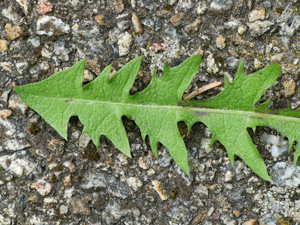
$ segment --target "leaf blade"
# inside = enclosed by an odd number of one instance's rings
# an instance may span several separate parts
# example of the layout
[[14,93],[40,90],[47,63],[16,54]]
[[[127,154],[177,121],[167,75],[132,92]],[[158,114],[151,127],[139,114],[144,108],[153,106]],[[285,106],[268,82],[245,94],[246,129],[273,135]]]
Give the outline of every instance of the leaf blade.
[[[263,160],[254,145],[246,129],[250,127],[269,125],[276,127],[293,142],[300,139],[299,135],[295,130],[300,128],[299,111],[284,110],[276,112],[270,110],[264,105],[257,107],[253,106],[263,93],[277,78],[280,72],[280,67],[275,64],[251,75],[245,76],[243,61],[239,67],[236,78],[231,85],[225,77],[225,90],[214,99],[198,103],[193,102],[183,103],[181,98],[184,91],[198,71],[202,59],[201,56],[193,56],[178,66],[171,68],[165,66],[164,74],[161,79],[157,79],[155,71],[153,75],[153,79],[149,86],[143,91],[130,97],[129,92],[138,72],[142,58],[138,57],[127,64],[108,81],[111,66],[106,67],[96,79],[82,88],[82,77],[85,61],[83,60],[66,70],[53,75],[49,78],[36,84],[31,84],[20,87],[15,87],[16,91],[25,102],[38,113],[65,138],[67,138],[67,125],[70,117],[76,115],[84,125],[84,132],[89,133],[98,148],[100,135],[106,135],[125,155],[130,156],[130,149],[122,119],[123,115],[134,120],[141,130],[143,140],[148,134],[153,153],[157,158],[157,143],[160,142],[166,146],[174,160],[184,172],[188,174],[188,161],[186,148],[177,127],[177,121],[185,121],[190,128],[194,123],[200,121],[204,123],[211,129],[214,139],[218,139],[227,149],[230,159],[234,164],[234,156],[239,155],[251,169],[264,179],[270,181]],[[295,164],[300,154],[300,149],[298,144],[295,154]],[[196,105],[207,108],[191,108]],[[177,106],[178,102],[186,107]]]

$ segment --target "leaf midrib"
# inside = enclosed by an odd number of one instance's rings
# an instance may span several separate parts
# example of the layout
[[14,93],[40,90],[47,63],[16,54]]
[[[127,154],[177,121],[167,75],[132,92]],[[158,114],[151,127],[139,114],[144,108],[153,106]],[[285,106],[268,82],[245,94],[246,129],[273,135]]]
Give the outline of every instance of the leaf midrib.
[[[170,110],[186,112],[195,113],[204,113],[200,116],[206,116],[205,113],[212,114],[227,114],[239,116],[242,116],[264,120],[265,119],[278,120],[288,122],[300,123],[300,119],[296,117],[292,117],[284,115],[278,115],[269,113],[257,112],[253,111],[233,110],[213,108],[205,108],[195,107],[183,106],[185,107],[180,106],[158,105],[147,105],[131,103],[113,102],[102,101],[96,100],[80,99],[60,98],[59,99],[52,97],[47,97],[43,96],[43,98],[56,100],[61,100],[70,104],[80,101],[89,102],[85,104],[91,104],[95,103],[100,104],[114,105],[132,108],[132,107],[139,108],[148,108],[160,110]],[[35,95],[31,95],[37,97],[42,97]]]

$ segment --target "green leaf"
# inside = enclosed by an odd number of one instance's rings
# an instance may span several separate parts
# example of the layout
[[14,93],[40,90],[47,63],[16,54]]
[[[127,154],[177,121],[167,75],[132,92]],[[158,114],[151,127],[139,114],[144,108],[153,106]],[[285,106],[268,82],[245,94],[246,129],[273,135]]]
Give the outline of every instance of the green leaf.
[[[170,68],[165,65],[163,77],[159,80],[154,69],[152,81],[146,89],[132,96],[128,94],[138,73],[142,57],[138,57],[127,64],[108,81],[111,66],[107,66],[95,80],[82,88],[82,76],[86,60],[82,60],[69,69],[57,73],[45,80],[37,83],[16,87],[15,90],[24,102],[38,113],[65,138],[67,138],[67,126],[70,116],[77,115],[84,126],[83,133],[88,133],[98,148],[100,136],[104,135],[113,142],[116,147],[126,155],[130,157],[130,149],[125,129],[121,119],[124,115],[135,121],[141,131],[142,139],[149,137],[151,147],[154,154],[158,158],[157,145],[160,141],[168,150],[176,163],[185,173],[189,173],[188,161],[186,148],[177,126],[178,121],[184,121],[190,129],[194,123],[200,121],[206,124],[213,134],[213,142],[218,139],[227,150],[230,159],[233,164],[235,155],[241,157],[254,172],[267,181],[271,181],[262,158],[253,143],[247,131],[248,126],[254,129],[258,126],[271,126],[279,130],[285,136],[289,138],[290,149],[294,141],[300,140],[300,135],[298,131],[300,127],[299,111],[293,111],[289,109],[274,111],[267,108],[268,102],[258,107],[254,105],[260,98],[264,91],[272,85],[279,75],[280,67],[275,64],[269,66],[258,72],[245,76],[243,61],[239,66],[236,77],[231,85],[225,76],[225,90],[213,99],[202,102],[190,101],[185,104],[182,100],[182,95],[198,71],[201,61],[201,55],[195,55],[176,67]],[[295,165],[300,154],[300,148],[297,144],[295,155]]]

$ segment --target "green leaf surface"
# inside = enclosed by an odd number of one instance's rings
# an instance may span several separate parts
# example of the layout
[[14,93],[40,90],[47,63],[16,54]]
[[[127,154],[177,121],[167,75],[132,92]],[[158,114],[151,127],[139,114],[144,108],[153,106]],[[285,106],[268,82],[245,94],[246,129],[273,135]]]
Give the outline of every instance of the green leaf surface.
[[[258,126],[270,126],[279,130],[284,136],[289,137],[290,149],[294,141],[300,140],[300,135],[298,131],[300,127],[299,111],[293,111],[289,109],[274,111],[267,108],[268,102],[258,107],[254,106],[266,89],[270,87],[280,74],[280,67],[274,64],[245,77],[243,61],[239,66],[236,77],[231,85],[225,76],[225,87],[224,91],[211,100],[202,102],[190,101],[185,104],[182,100],[182,95],[198,71],[202,59],[200,55],[195,55],[178,66],[170,68],[165,64],[163,77],[159,80],[154,69],[152,81],[146,89],[132,96],[129,93],[138,73],[142,57],[138,57],[127,64],[109,80],[109,74],[112,66],[107,66],[97,78],[82,88],[82,77],[86,60],[80,61],[70,68],[59,72],[40,82],[16,87],[15,90],[24,102],[42,116],[50,125],[56,129],[61,136],[67,139],[67,124],[71,116],[78,116],[84,127],[83,133],[88,133],[98,148],[100,136],[104,135],[113,142],[116,147],[126,155],[130,157],[130,148],[126,132],[121,119],[124,115],[135,121],[140,130],[143,140],[148,136],[153,153],[158,158],[157,147],[158,142],[162,143],[168,150],[176,163],[185,173],[189,174],[188,160],[186,147],[178,130],[177,123],[182,120],[191,128],[194,123],[199,121],[205,123],[213,134],[213,142],[218,139],[227,150],[230,159],[233,164],[235,155],[241,157],[254,172],[267,181],[271,181],[262,158],[252,141],[247,131],[248,126],[254,129]],[[295,165],[300,154],[300,148],[297,144],[295,155]]]

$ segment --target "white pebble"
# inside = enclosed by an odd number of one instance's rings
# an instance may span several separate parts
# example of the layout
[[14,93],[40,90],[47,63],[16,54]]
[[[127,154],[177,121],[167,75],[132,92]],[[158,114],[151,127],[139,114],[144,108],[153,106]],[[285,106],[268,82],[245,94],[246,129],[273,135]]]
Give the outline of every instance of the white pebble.
[[149,176],[151,176],[155,175],[156,172],[155,171],[153,168],[150,168],[147,172],[148,177]]
[[141,186],[142,188],[143,183],[137,178],[133,177],[131,177],[126,180],[126,181],[128,185],[129,186],[135,191],[137,191]]
[[245,26],[241,25],[240,27],[239,25],[238,32],[240,35],[244,34],[247,30],[247,28]]
[[47,197],[44,199],[44,204],[58,203],[57,202],[57,200],[55,198]]
[[219,49],[224,49],[226,45],[225,43],[226,39],[226,38],[221,35],[219,36],[218,36],[216,40],[216,44]]
[[219,70],[215,62],[215,59],[212,57],[215,55],[211,54],[207,57],[207,72],[211,74],[217,74]]
[[228,170],[225,175],[225,182],[233,181],[232,180],[233,176],[233,173],[229,170]]
[[265,10],[263,7],[262,9],[258,9],[251,11],[248,15],[249,21],[252,22],[253,22],[257,20],[261,20],[265,19]]
[[125,32],[118,36],[119,53],[119,56],[123,56],[128,54],[130,50],[130,46],[132,39],[131,35],[127,32]]
[[49,52],[46,48],[42,48],[41,55],[46,58],[51,58],[52,54],[52,53]]
[[45,180],[39,179],[36,183],[32,184],[31,187],[32,188],[36,189],[42,196],[44,196],[50,193],[52,188],[51,184],[46,182]]
[[64,205],[61,205],[60,208],[60,214],[66,214],[68,211],[68,207]]
[[93,74],[88,70],[86,68],[84,71],[83,78],[83,82],[89,82],[93,80],[94,78]]
[[142,169],[146,169],[145,170],[149,168],[149,163],[148,163],[146,158],[140,157],[138,161],[139,165]]

